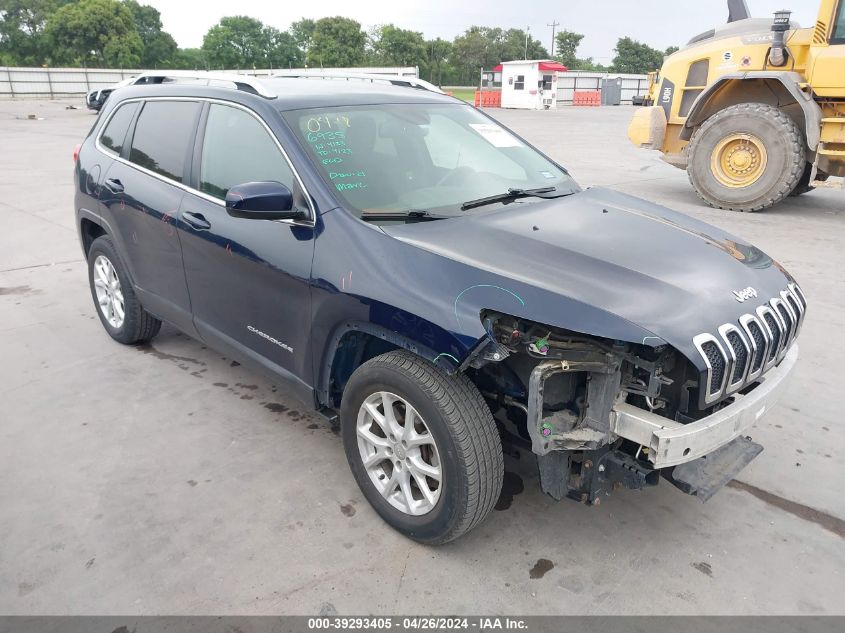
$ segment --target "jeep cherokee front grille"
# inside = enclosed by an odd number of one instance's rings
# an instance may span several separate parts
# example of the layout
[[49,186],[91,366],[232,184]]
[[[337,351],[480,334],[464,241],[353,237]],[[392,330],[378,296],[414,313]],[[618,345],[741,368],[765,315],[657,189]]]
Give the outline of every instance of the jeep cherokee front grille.
[[726,338],[730,346],[736,357],[734,365],[734,369],[730,379],[730,384],[734,384],[742,380],[746,374],[749,351],[748,346],[736,329],[728,332]]
[[719,342],[713,336],[710,339],[701,341],[700,349],[704,355],[709,368],[709,388],[711,392],[716,392],[722,389],[725,373],[725,354]]
[[796,284],[790,283],[785,291],[757,308],[754,312],[742,315],[736,323],[726,323],[719,327],[716,334],[703,333],[693,337],[693,343],[703,358],[706,368],[706,387],[703,391],[703,404],[710,404],[734,392],[755,381],[783,358],[797,336],[803,322],[807,304],[803,293]]
[[775,361],[779,349],[782,336],[782,329],[779,324],[780,320],[768,305],[764,305],[757,309],[758,315],[762,318],[765,325],[765,332],[770,341],[769,349],[764,367],[764,370],[768,370]]

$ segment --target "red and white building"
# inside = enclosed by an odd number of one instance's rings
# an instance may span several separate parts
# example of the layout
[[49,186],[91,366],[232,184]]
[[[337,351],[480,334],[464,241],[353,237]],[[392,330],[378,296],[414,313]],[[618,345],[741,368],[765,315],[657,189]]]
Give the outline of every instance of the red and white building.
[[501,107],[505,108],[526,109],[533,109],[538,110],[556,108],[557,96],[557,74],[568,70],[566,66],[551,60],[516,60],[503,63],[493,69],[494,74],[501,73]]

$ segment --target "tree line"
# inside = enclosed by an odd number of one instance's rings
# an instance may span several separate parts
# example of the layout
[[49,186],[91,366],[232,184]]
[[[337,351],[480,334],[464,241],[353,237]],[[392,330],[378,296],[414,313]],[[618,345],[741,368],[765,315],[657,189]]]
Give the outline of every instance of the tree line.
[[[248,16],[225,16],[205,34],[201,48],[179,48],[173,37],[163,29],[159,10],[134,0],[0,0],[0,66],[72,66],[162,69],[231,69],[311,67],[418,66],[422,77],[442,85],[469,85],[477,83],[479,68],[490,69],[504,60],[550,58],[548,49],[523,29],[471,26],[452,40],[426,39],[422,33],[387,24],[364,30],[359,22],[343,16],[299,20],[283,31]],[[555,57],[570,69],[638,73],[659,69],[664,56],[673,53],[676,47],[660,51],[628,37],[619,38],[612,63],[607,67],[576,55],[584,35],[564,29],[555,36]]]

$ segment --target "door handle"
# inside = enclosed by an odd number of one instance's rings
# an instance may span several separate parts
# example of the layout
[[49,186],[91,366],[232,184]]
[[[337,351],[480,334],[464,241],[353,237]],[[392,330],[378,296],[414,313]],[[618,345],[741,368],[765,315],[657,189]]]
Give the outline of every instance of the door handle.
[[119,179],[106,179],[104,183],[107,189],[108,189],[113,193],[118,194],[124,192],[124,187]]
[[197,230],[207,230],[211,228],[211,225],[201,213],[184,212],[181,217],[185,223]]

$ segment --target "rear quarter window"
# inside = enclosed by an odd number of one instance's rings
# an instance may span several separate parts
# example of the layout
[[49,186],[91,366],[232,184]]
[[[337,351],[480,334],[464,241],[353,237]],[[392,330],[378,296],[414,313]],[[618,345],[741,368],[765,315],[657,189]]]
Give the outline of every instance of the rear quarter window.
[[106,125],[100,137],[100,144],[104,147],[113,151],[119,155],[122,151],[130,123],[139,105],[136,101],[118,106],[116,110]]
[[145,103],[136,124],[129,156],[131,162],[178,182],[182,182],[188,146],[193,134],[200,106],[197,102],[183,101],[150,101]]

